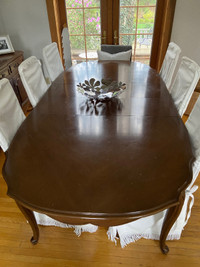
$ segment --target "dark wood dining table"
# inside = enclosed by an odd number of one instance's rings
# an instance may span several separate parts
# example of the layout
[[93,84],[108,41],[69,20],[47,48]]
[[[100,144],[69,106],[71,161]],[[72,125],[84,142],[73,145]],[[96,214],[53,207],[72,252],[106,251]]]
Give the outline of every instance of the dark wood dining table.
[[[39,229],[33,211],[38,211],[64,223],[73,224],[83,224],[90,223],[101,226],[114,226],[127,223],[163,210],[168,208],[160,235],[160,248],[165,255],[169,250],[165,242],[168,234],[179,214],[183,204],[186,189],[192,178],[192,165],[194,158],[188,133],[175,107],[172,99],[163,81],[157,72],[148,66],[137,62],[105,62],[85,62],[77,65],[62,73],[53,83],[37,105],[20,127],[12,141],[6,155],[6,159],[3,169],[3,175],[8,187],[8,195],[15,200],[18,206],[32,227],[33,232],[32,243],[37,244],[39,237]],[[126,89],[119,97],[103,102],[95,103],[89,100],[77,91],[77,84],[93,77],[97,80],[105,78],[126,83]]]

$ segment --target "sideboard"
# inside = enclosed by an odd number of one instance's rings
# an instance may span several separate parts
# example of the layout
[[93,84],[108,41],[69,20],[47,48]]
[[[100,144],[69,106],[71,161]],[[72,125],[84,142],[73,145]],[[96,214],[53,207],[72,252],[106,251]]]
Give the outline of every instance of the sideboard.
[[5,78],[9,79],[10,82],[16,95],[23,110],[25,114],[30,107],[31,106],[27,95],[20,78],[18,71],[18,67],[23,60],[23,52],[21,51],[17,51],[15,52],[10,54],[0,55],[0,79]]

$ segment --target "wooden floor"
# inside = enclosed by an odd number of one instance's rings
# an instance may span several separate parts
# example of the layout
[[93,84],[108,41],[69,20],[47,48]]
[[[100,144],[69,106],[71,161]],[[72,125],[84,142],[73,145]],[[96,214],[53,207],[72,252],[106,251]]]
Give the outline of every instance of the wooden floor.
[[[181,240],[175,241],[167,241],[170,251],[167,256],[162,254],[159,248],[158,241],[147,240],[143,239],[129,245],[122,250],[118,242],[117,246],[112,242],[108,240],[106,233],[106,229],[99,228],[97,232],[92,234],[88,233],[83,233],[80,238],[76,236],[72,229],[64,229],[53,227],[40,227],[40,239],[38,244],[34,246],[29,242],[32,233],[30,227],[18,209],[14,201],[5,195],[7,188],[1,174],[0,181],[0,267],[11,266],[15,267],[32,266],[75,266],[86,267],[129,266],[136,266],[147,267],[155,266],[186,267],[200,266],[200,189],[195,194],[195,203],[193,208],[191,217],[183,232]],[[4,154],[0,150],[0,166],[3,166]],[[198,177],[196,185],[200,185],[200,177]]]

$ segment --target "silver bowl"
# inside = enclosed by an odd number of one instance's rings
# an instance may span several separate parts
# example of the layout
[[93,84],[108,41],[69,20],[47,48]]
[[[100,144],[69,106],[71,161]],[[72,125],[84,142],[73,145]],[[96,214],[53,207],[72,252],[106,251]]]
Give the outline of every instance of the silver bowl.
[[91,80],[85,80],[85,82],[77,84],[77,90],[82,94],[86,96],[90,99],[92,99],[100,101],[108,100],[114,97],[116,97],[123,92],[126,88],[126,84],[122,82],[112,81],[112,79],[102,79],[101,82],[97,80],[96,82],[94,78],[89,79]]

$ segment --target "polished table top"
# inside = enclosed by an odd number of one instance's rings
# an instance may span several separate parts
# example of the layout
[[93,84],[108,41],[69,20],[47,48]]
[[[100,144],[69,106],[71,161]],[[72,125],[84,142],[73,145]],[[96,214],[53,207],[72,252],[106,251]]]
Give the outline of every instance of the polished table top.
[[[49,214],[65,215],[70,218],[81,217],[98,224],[102,218],[112,221],[112,225],[128,221],[137,216],[148,214],[176,205],[181,191],[185,189],[192,179],[191,164],[194,159],[187,131],[160,76],[153,69],[140,63],[127,63],[91,62],[78,64],[59,76],[21,126],[14,138],[7,153],[7,158],[4,167],[4,177],[8,185],[8,195],[27,207]],[[93,105],[76,90],[76,85],[80,82],[93,77],[98,80],[102,78],[109,78],[127,83],[127,89],[117,98],[103,104]]]

